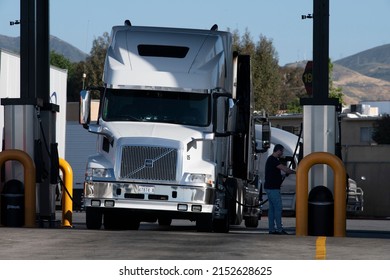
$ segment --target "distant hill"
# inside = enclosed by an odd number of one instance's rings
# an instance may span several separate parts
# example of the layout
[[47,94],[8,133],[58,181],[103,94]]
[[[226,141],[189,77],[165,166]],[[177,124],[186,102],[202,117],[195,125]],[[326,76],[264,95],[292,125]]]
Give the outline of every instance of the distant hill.
[[364,75],[343,66],[334,63],[333,76],[334,82],[334,86],[342,88],[345,96],[345,102],[348,104],[356,104],[362,101],[371,101],[390,100],[390,81],[385,80],[371,77]]
[[[334,62],[333,73],[333,85],[336,87],[341,87],[343,91],[344,95],[344,100],[346,104],[356,104],[362,101],[373,101],[390,100],[390,81],[385,80],[371,77],[364,75],[358,72],[338,64]],[[306,61],[299,62],[288,64],[283,67],[302,68],[302,74],[305,67]]]
[[390,43],[385,45],[379,46],[356,54],[336,61],[334,63],[345,67],[362,74],[366,76],[388,81],[390,82]]
[[[72,62],[77,62],[82,61],[86,59],[88,55],[77,48],[66,42],[54,36],[50,36],[50,49],[55,51],[55,52],[63,55],[67,58]],[[0,35],[0,48],[11,51],[15,53],[20,53],[20,37],[12,37]]]
[[[342,59],[333,62],[334,66],[333,75],[334,86],[342,88],[345,96],[344,100],[348,104],[355,104],[361,101],[373,101],[390,100],[390,44],[379,46]],[[304,68],[306,64],[306,61],[299,62],[288,64],[284,67],[289,67]]]
[[0,48],[3,49],[11,51],[15,53],[19,53],[19,48],[20,42],[19,38],[4,36],[5,35],[0,35]]

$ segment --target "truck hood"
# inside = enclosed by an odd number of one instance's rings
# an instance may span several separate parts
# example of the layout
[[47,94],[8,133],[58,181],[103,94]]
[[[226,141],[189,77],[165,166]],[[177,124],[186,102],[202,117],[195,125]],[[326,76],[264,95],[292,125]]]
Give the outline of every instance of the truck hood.
[[[292,156],[296,147],[298,140],[299,142],[299,138],[297,135],[275,127],[271,127],[271,146],[269,150],[268,151],[268,156],[273,153],[272,152],[275,144],[281,144],[284,146],[285,150],[285,155],[288,156]],[[255,128],[256,138],[257,142],[262,140],[262,126],[260,125],[256,125]]]
[[127,138],[142,138],[146,137],[155,143],[156,139],[170,139],[178,141],[186,144],[192,140],[195,139],[203,138],[203,132],[190,127],[176,125],[172,124],[162,123],[129,122],[108,122],[104,124],[113,135],[114,139]]

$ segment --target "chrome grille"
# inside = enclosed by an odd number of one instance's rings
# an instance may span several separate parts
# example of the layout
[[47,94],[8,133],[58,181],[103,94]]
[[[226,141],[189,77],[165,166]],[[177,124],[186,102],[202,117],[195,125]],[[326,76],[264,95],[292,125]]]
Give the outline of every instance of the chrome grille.
[[176,181],[177,150],[173,148],[161,147],[135,146],[124,146],[122,149],[122,154],[120,176],[123,179],[151,180],[166,181]]

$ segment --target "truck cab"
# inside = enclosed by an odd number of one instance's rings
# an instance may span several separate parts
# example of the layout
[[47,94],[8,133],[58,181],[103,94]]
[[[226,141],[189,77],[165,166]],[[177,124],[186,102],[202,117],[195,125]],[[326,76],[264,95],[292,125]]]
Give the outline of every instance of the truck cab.
[[104,88],[100,89],[100,104],[97,124],[90,123],[91,90],[83,90],[80,95],[80,122],[89,132],[97,134],[96,154],[90,156],[87,162],[84,190],[87,228],[98,229],[104,224],[105,229],[119,228],[138,229],[140,222],[158,222],[164,225],[170,224],[173,219],[187,219],[195,221],[198,231],[209,231],[228,232],[230,224],[239,224],[244,220],[248,226],[256,227],[261,213],[259,207],[259,187],[254,183],[257,176],[254,163],[257,159],[252,106],[253,101],[250,82],[250,58],[232,53],[232,34],[214,29],[206,30],[154,27],[125,26],[113,26],[105,63],[103,76]]

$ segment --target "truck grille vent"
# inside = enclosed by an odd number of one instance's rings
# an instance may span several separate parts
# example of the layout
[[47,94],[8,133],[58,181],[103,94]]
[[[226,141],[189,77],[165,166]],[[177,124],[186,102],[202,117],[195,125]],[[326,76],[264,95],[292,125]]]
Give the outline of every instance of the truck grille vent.
[[159,147],[135,146],[124,146],[122,149],[122,157],[120,175],[121,179],[155,180],[162,181],[176,181],[177,150],[173,148]]

